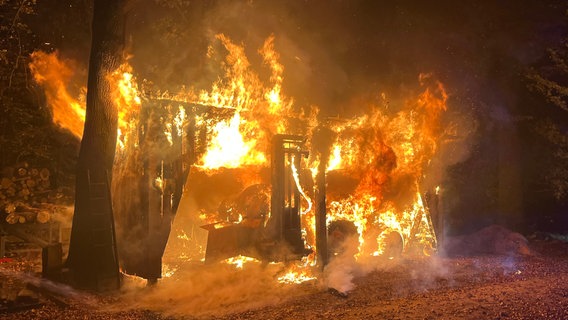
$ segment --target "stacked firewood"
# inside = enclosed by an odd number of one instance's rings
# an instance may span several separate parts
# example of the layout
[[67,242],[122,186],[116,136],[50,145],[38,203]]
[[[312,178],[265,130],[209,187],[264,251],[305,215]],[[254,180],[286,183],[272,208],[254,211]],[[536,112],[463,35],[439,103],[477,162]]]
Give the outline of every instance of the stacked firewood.
[[6,222],[10,224],[35,222],[40,223],[45,223],[49,221],[55,208],[53,200],[61,196],[52,186],[50,169],[44,168],[39,168],[31,167],[27,164],[22,164],[15,167],[6,167],[2,169],[0,177],[0,216]]

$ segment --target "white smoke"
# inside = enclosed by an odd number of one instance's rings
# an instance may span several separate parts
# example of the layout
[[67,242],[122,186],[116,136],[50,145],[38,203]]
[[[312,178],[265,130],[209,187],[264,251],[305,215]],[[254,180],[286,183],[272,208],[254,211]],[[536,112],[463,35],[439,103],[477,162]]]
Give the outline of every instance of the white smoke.
[[209,264],[189,262],[179,266],[178,270],[170,277],[160,279],[156,285],[149,287],[145,287],[145,282],[140,279],[134,278],[128,278],[123,287],[123,293],[118,304],[109,306],[112,310],[137,309],[143,309],[155,311],[168,316],[181,316],[208,317],[240,312],[265,306],[279,304],[298,296],[316,292],[321,289],[319,284],[315,282],[310,282],[299,285],[278,283],[277,277],[284,269],[283,264],[265,264],[258,262],[247,262],[242,270],[224,262]]
[[339,255],[341,256],[334,257],[325,268],[324,273],[324,282],[327,287],[335,290],[342,294],[346,294],[350,291],[355,288],[353,281],[358,268],[357,263],[354,256],[344,255]]

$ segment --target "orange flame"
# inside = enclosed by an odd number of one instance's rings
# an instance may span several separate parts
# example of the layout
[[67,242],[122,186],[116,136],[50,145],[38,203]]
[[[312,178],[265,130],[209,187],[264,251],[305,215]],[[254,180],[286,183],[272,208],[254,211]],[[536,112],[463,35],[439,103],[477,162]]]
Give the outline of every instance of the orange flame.
[[277,279],[279,283],[288,284],[300,284],[306,282],[312,281],[317,279],[317,269],[313,269],[316,266],[315,255],[311,255],[306,257],[305,257],[300,261],[287,265],[284,271],[279,275]]
[[227,122],[223,121],[217,123],[213,129],[213,136],[206,152],[201,160],[202,164],[200,166],[207,169],[213,169],[221,167],[230,168],[235,168],[243,165],[258,164],[265,164],[266,158],[262,152],[258,152],[256,148],[256,140],[252,140],[245,141],[243,136],[240,131],[243,125],[246,121],[241,119],[239,111]]
[[[440,115],[446,108],[447,94],[442,84],[432,79],[430,75],[419,75],[420,83],[426,88],[415,100],[410,99],[405,108],[392,116],[383,113],[381,108],[375,107],[372,113],[333,127],[338,137],[333,147],[328,166],[328,171],[341,169],[361,178],[355,192],[349,198],[332,201],[329,205],[328,220],[348,220],[354,222],[359,234],[359,254],[369,254],[380,255],[384,250],[385,235],[389,232],[397,232],[402,236],[404,243],[404,250],[409,250],[411,242],[431,249],[435,247],[436,241],[429,219],[428,212],[423,203],[419,186],[429,164],[437,149],[437,142],[441,136]],[[398,194],[387,196],[394,190],[398,190]]]
[[[51,109],[54,123],[68,130],[78,138],[82,137],[85,118],[85,114],[84,99],[82,102],[77,98],[72,96],[67,87],[70,82],[73,75],[73,71],[71,66],[74,62],[61,60],[57,51],[50,54],[40,51],[36,51],[31,54],[31,61],[29,66],[35,81],[42,86],[45,92],[47,103]],[[81,87],[82,95],[86,93],[86,87]]]
[[268,145],[271,135],[275,133],[287,133],[286,116],[292,113],[293,101],[285,97],[282,93],[283,72],[285,68],[278,62],[279,56],[274,49],[274,36],[269,37],[259,51],[263,58],[265,64],[271,69],[270,83],[265,84],[260,79],[257,73],[253,70],[245,53],[244,46],[235,44],[222,33],[216,36],[227,52],[225,60],[226,69],[224,76],[214,83],[209,91],[202,91],[195,103],[217,107],[234,109],[235,113],[231,121],[216,124],[212,131],[212,139],[207,151],[199,163],[203,168],[212,169],[223,167],[233,168],[242,165],[265,165],[267,160],[263,150],[269,150]]
[[[82,137],[85,118],[85,99],[86,87],[82,85],[79,97],[73,97],[68,87],[73,76],[72,66],[76,63],[70,60],[61,59],[58,52],[48,53],[36,51],[31,54],[30,70],[36,82],[43,87],[46,97],[47,103],[51,110],[55,123],[74,134],[78,138]],[[113,99],[118,111],[118,146],[123,147],[128,137],[128,133],[132,131],[141,103],[137,85],[132,73],[132,68],[128,63],[124,63],[116,70],[108,76],[109,81],[114,84],[112,93]]]
[[245,264],[253,262],[257,263],[261,262],[259,260],[254,258],[240,255],[239,256],[228,258],[222,261],[223,262],[232,265],[234,265],[236,269],[243,269]]

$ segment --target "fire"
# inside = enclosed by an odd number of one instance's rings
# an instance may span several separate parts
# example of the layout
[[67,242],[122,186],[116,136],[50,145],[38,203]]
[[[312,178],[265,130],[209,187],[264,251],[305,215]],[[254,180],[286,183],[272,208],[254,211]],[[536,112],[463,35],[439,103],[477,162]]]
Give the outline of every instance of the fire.
[[228,264],[233,265],[238,269],[243,269],[245,264],[247,263],[256,262],[254,263],[259,263],[261,262],[257,259],[250,257],[240,255],[238,256],[229,258],[224,260],[223,262]]
[[240,113],[236,112],[234,116],[228,121],[222,121],[216,124],[213,130],[213,136],[205,154],[202,159],[202,167],[208,169],[213,169],[221,167],[230,168],[235,168],[243,165],[258,164],[262,164],[266,162],[266,156],[261,152],[255,150],[256,140],[251,140],[245,141],[240,131],[245,120],[241,120]]
[[[43,87],[46,97],[47,103],[51,110],[54,122],[72,133],[78,138],[82,137],[85,118],[85,102],[86,86],[81,86],[79,94],[73,96],[70,91],[69,85],[73,76],[73,61],[60,59],[58,52],[48,53],[37,51],[31,54],[30,70],[36,82]],[[114,85],[112,95],[119,114],[118,127],[118,137],[117,145],[122,148],[128,138],[129,133],[133,130],[135,120],[141,104],[141,100],[135,79],[132,73],[132,67],[127,63],[125,63],[107,77]]]
[[[275,49],[275,36],[270,36],[258,51],[270,73],[268,80],[262,81],[245,54],[244,45],[235,43],[223,34],[216,36],[217,45],[209,48],[208,55],[212,56],[221,51],[226,53],[224,60],[224,73],[207,89],[193,95],[193,89],[170,98],[185,105],[169,105],[164,114],[154,119],[166,143],[171,146],[186,133],[187,123],[193,123],[193,130],[205,133],[193,136],[195,144],[203,148],[192,150],[196,169],[210,173],[219,168],[269,167],[270,138],[279,133],[296,134],[307,137],[307,145],[312,146],[311,135],[314,128],[324,125],[333,132],[333,143],[330,147],[328,162],[323,166],[328,174],[357,181],[345,197],[333,194],[327,200],[327,223],[342,220],[351,221],[357,233],[358,249],[356,257],[364,255],[382,255],[389,249],[390,241],[399,241],[404,252],[429,252],[436,247],[436,239],[429,217],[429,213],[422,199],[422,183],[430,162],[438,150],[437,144],[442,133],[441,117],[446,108],[448,96],[443,85],[427,73],[417,77],[422,92],[408,97],[406,102],[395,112],[380,102],[367,102],[369,113],[350,119],[336,119],[322,124],[318,120],[318,108],[300,108],[294,105],[294,100],[284,95],[284,68]],[[71,70],[57,55],[35,52],[30,67],[37,82],[43,86],[56,123],[70,130],[77,136],[81,137],[85,108],[78,98],[73,98],[66,86],[71,76]],[[126,153],[138,149],[137,136],[143,98],[137,86],[132,67],[126,63],[108,77],[115,85],[114,100],[119,112],[119,135],[118,148]],[[312,208],[313,184],[302,184],[300,178],[306,175],[293,166],[293,183],[302,196],[301,218],[305,228],[302,232],[306,247],[315,250],[315,216]],[[309,270],[315,262],[315,252],[303,264],[287,271],[277,280],[286,283],[297,283],[314,279]],[[198,207],[200,221],[210,223],[219,222],[212,212]],[[311,153],[309,159],[303,159],[314,177],[321,160]],[[258,260],[240,256],[224,261],[241,269],[245,263]],[[262,180],[251,175],[250,179],[242,179],[243,189]],[[187,105],[208,108],[208,112],[191,114]],[[156,188],[163,190],[168,183],[158,176],[154,182]],[[230,224],[247,222],[247,217],[239,214],[239,219]],[[221,114],[215,118],[210,114]]]
[[[270,79],[273,84],[272,88],[265,89],[265,98],[269,105],[268,112],[273,115],[276,115],[284,109],[288,109],[292,104],[282,105],[283,102],[281,94],[284,68],[282,64],[279,63],[279,55],[274,48],[274,37],[272,34],[265,42],[261,50],[259,51],[262,55],[264,59],[264,63],[268,65],[272,71]],[[283,125],[282,121],[279,126]]]
[[304,264],[292,264],[285,272],[277,278],[278,282],[286,284],[300,284],[308,281],[312,281],[318,278],[312,274],[311,269]]
[[136,130],[138,113],[141,105],[141,100],[136,80],[132,73],[133,71],[131,66],[127,63],[123,63],[112,74],[108,75],[110,82],[114,83],[112,95],[118,112],[118,134],[117,145],[119,151],[124,149],[128,143],[128,141]]
[[388,234],[394,232],[398,233],[402,237],[403,243],[403,249],[407,250],[411,240],[416,240],[423,248],[422,252],[426,253],[435,246],[436,240],[435,235],[432,231],[430,222],[425,208],[420,193],[416,193],[416,198],[412,206],[398,215],[391,209],[380,214],[378,223],[384,226],[384,230],[377,239],[378,245],[378,250],[373,254],[375,255],[384,253],[386,244],[385,239]]
[[317,279],[315,276],[309,275],[309,273],[304,270],[302,270],[297,272],[293,271],[290,271],[283,275],[279,277],[278,276],[278,281],[282,283],[295,284],[299,284],[304,282],[313,280]]
[[[384,114],[381,108],[374,108],[372,113],[333,127],[338,136],[331,153],[327,171],[340,170],[360,177],[359,184],[350,197],[332,201],[329,206],[328,221],[341,220],[352,221],[356,227],[359,235],[359,255],[364,254],[380,255],[385,251],[385,239],[388,234],[397,233],[402,237],[404,251],[409,252],[412,243],[423,246],[423,251],[428,252],[435,248],[436,241],[428,213],[422,200],[420,185],[429,163],[437,149],[437,142],[442,131],[439,122],[441,112],[446,110],[447,95],[442,84],[433,80],[430,75],[422,75],[418,78],[425,89],[416,99],[410,99],[404,109],[391,116]],[[394,188],[409,191],[405,194],[399,191],[398,199],[389,199],[386,194]]]
[[74,74],[72,66],[74,62],[61,60],[57,51],[50,54],[41,51],[37,51],[31,54],[31,61],[29,66],[35,81],[44,88],[47,104],[50,106],[53,118],[53,122],[69,131],[78,138],[82,137],[85,118],[84,96],[86,91],[86,87],[81,87],[78,97],[74,97],[67,86],[70,82]]

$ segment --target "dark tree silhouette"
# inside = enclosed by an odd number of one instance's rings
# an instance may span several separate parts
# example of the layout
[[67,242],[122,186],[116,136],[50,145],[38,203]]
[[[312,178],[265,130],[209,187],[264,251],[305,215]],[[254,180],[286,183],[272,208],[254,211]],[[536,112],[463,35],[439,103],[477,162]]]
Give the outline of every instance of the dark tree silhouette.
[[[562,43],[555,48],[548,49],[549,57],[547,62],[539,68],[530,70],[528,77],[530,81],[530,87],[544,97],[549,104],[568,113],[568,39],[563,39]],[[556,199],[563,200],[568,199],[568,138],[566,134],[565,114],[556,112],[556,116],[541,122],[537,125],[537,132],[545,138],[548,143],[552,146],[553,150],[551,157],[553,161],[551,165],[547,168],[546,179]]]
[[78,159],[76,181],[75,209],[67,265],[70,270],[75,284],[80,287],[98,290],[118,286],[118,258],[116,254],[109,185],[111,179],[117,136],[117,110],[112,97],[112,89],[109,77],[119,66],[123,59],[125,0],[95,0],[94,5],[92,23],[92,40],[89,69],[85,127]]

